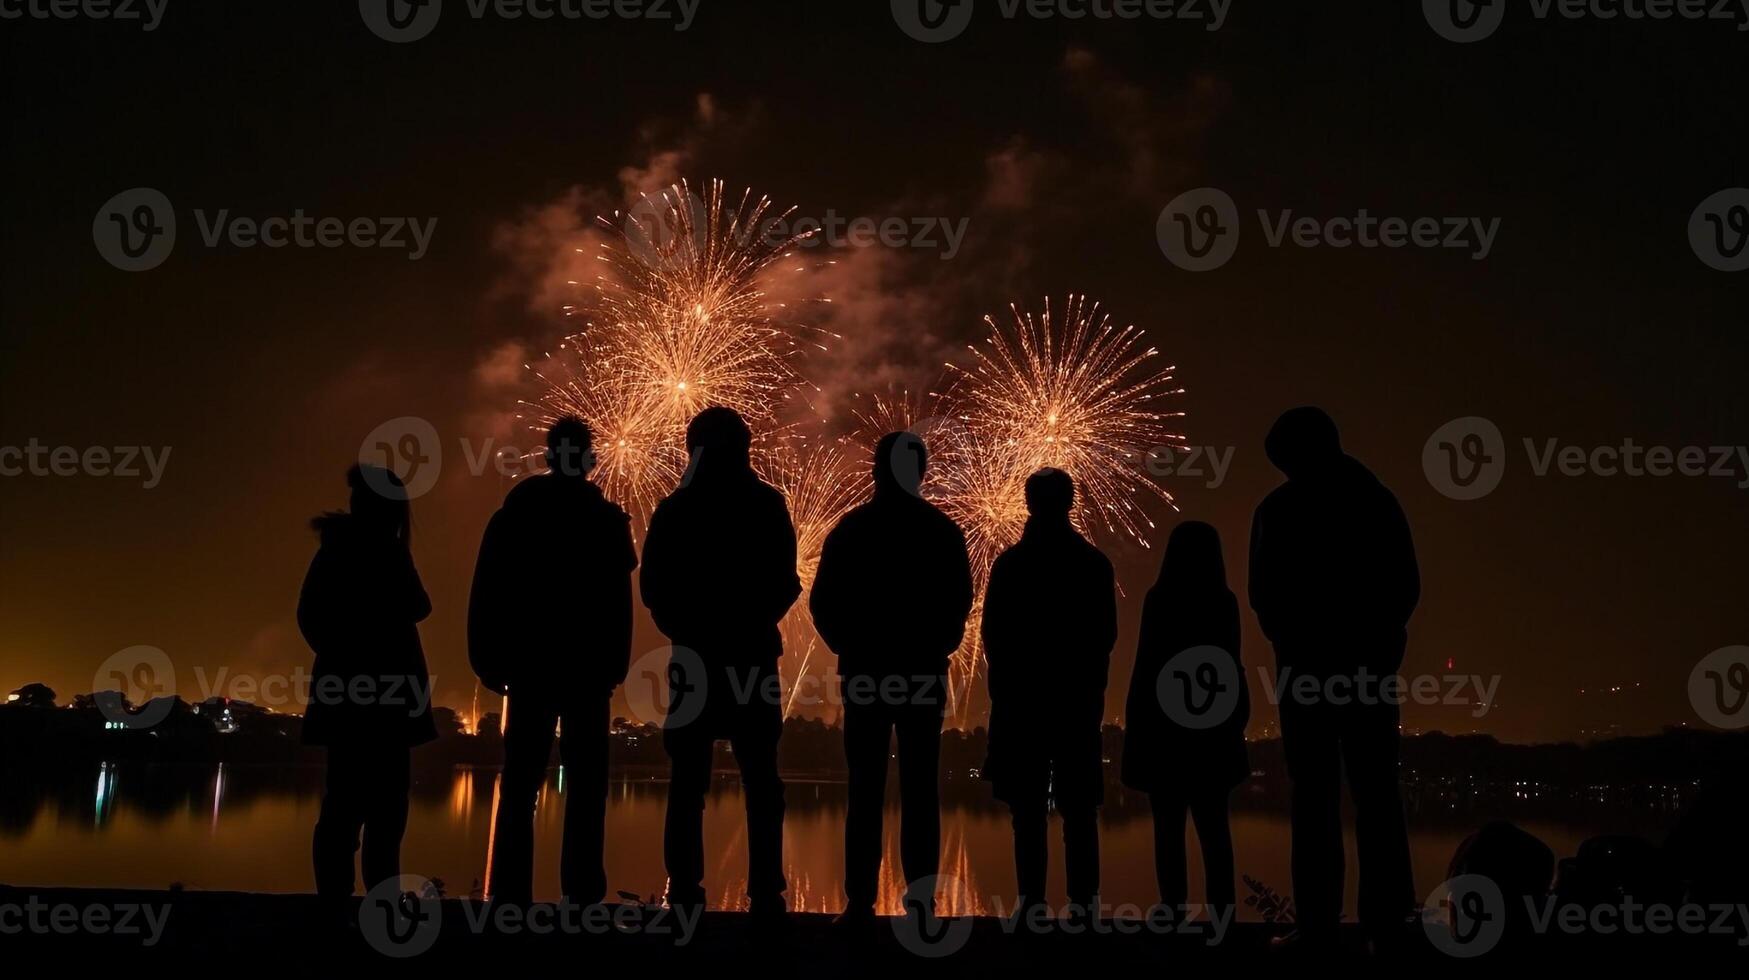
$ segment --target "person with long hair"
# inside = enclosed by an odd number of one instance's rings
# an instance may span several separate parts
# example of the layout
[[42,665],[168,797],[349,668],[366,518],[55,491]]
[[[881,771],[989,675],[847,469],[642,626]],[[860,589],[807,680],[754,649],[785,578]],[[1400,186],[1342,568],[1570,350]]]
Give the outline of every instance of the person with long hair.
[[299,628],[315,655],[309,700],[302,732],[303,742],[327,749],[326,787],[312,846],[317,894],[337,904],[354,894],[354,859],[362,842],[362,869],[366,890],[400,876],[400,848],[409,813],[410,749],[438,737],[431,713],[431,685],[417,625],[431,613],[431,604],[412,560],[410,498],[402,481],[388,469],[360,464],[348,470],[349,510],[321,515],[312,522],[321,542],[303,584],[297,611]]
[[1214,526],[1185,520],[1170,535],[1157,582],[1146,596],[1134,669],[1127,698],[1121,776],[1125,785],[1149,795],[1153,812],[1156,874],[1163,906],[1181,911],[1187,903],[1186,813],[1194,820],[1205,872],[1207,902],[1215,914],[1230,914],[1235,901],[1234,860],[1228,813],[1229,793],[1250,775],[1244,734],[1249,718],[1249,702],[1240,654],[1240,623],[1236,597],[1228,586],[1221,541]]

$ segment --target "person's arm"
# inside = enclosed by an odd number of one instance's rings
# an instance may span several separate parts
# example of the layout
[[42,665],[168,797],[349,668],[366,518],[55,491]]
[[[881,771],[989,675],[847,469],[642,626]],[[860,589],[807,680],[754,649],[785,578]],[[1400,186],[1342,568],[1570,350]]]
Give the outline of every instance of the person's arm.
[[841,657],[845,650],[844,644],[854,628],[848,621],[846,577],[850,567],[850,557],[844,554],[846,537],[849,533],[842,522],[826,537],[809,599],[809,609],[816,631],[829,649]]
[[763,622],[775,625],[782,620],[801,593],[802,589],[797,566],[797,540],[787,505],[782,495],[774,490],[772,494],[774,499],[769,535],[772,544],[767,552],[769,564],[761,580],[769,583],[769,590],[762,600]]
[[960,646],[963,641],[966,624],[974,602],[974,587],[965,537],[959,526],[950,524],[952,529],[950,554],[947,558],[947,578],[948,584],[944,598],[944,607],[950,610],[952,629],[950,634],[944,633],[946,652],[950,654]]
[[506,587],[504,561],[505,544],[503,524],[505,519],[501,510],[489,522],[483,535],[470,590],[466,629],[470,666],[483,685],[493,692],[502,695],[507,692],[506,664],[502,644],[511,624],[503,600]]
[[1273,553],[1266,513],[1269,501],[1265,500],[1255,513],[1250,533],[1248,575],[1248,596],[1251,607],[1256,614],[1262,631],[1271,642],[1279,642],[1276,618],[1279,607],[1276,598],[1276,574],[1272,565]]
[[1118,620],[1117,595],[1114,569],[1110,562],[1101,555],[1099,561],[1103,574],[1099,581],[1099,590],[1095,597],[1096,621],[1093,639],[1101,664],[1098,676],[1098,690],[1102,695],[1109,683],[1109,671],[1111,656],[1118,634]]
[[422,622],[430,616],[433,608],[429,595],[425,589],[409,549],[397,545],[396,554],[396,561],[401,564],[402,596],[402,609],[411,622],[416,623]]
[[331,560],[326,549],[318,549],[308,569],[300,591],[295,617],[301,634],[312,651],[319,655],[328,649],[334,615],[330,592]]
[[1142,719],[1151,719],[1154,711],[1149,705],[1157,701],[1158,673],[1164,662],[1159,653],[1162,644],[1166,642],[1165,632],[1168,625],[1164,620],[1164,611],[1154,592],[1150,592],[1144,600],[1130,682],[1125,700],[1124,721],[1127,731],[1134,732],[1138,726],[1148,724]]
[[643,603],[650,612],[657,628],[672,641],[680,641],[678,633],[683,632],[674,607],[674,567],[677,560],[674,550],[670,500],[658,505],[651,517],[645,537],[639,589]]
[[1421,591],[1421,583],[1412,534],[1406,517],[1398,501],[1391,496],[1385,534],[1388,576],[1385,593],[1390,597],[1392,621],[1406,626],[1419,602]]
[[1250,702],[1247,685],[1248,681],[1240,648],[1242,641],[1241,626],[1237,599],[1230,592],[1225,594],[1220,613],[1223,618],[1221,626],[1221,647],[1232,657],[1239,686],[1239,700],[1229,725],[1242,735],[1250,721]]
[[612,519],[616,541],[613,546],[619,553],[608,574],[603,597],[606,602],[604,619],[608,633],[603,655],[608,658],[609,691],[623,683],[629,672],[633,634],[633,608],[631,576],[638,564],[635,545],[630,532],[630,517],[620,510]]
[[980,625],[980,633],[986,664],[987,685],[993,701],[999,697],[1004,686],[1001,666],[1012,651],[1014,613],[1012,609],[1010,571],[1008,566],[1000,557],[993,566],[987,589]]

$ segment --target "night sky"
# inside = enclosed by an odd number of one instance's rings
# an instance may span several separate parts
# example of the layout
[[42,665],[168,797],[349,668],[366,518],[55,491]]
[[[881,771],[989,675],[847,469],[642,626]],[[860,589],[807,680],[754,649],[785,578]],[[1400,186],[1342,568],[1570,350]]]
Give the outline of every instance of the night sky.
[[[473,690],[462,638],[474,548],[509,479],[471,474],[461,445],[532,445],[509,413],[533,389],[520,368],[562,337],[567,246],[597,211],[679,176],[751,187],[805,214],[967,220],[961,250],[851,248],[821,281],[842,345],[801,365],[838,422],[853,390],[929,389],[990,315],[1082,292],[1142,328],[1180,370],[1189,444],[1234,451],[1227,478],[1166,477],[1185,514],[1218,526],[1242,597],[1250,511],[1278,479],[1260,449],[1269,424],[1284,408],[1318,403],[1338,420],[1347,447],[1398,493],[1413,527],[1425,577],[1405,671],[1500,676],[1497,703],[1480,719],[1469,706],[1409,707],[1404,724],[1535,741],[1700,722],[1686,695],[1690,669],[1712,650],[1749,641],[1743,599],[1748,461],[1727,477],[1536,476],[1524,445],[1734,447],[1749,442],[1743,375],[1749,276],[1711,270],[1689,245],[1689,217],[1716,191],[1747,185],[1742,93],[1749,89],[1748,37],[1729,22],[1538,20],[1513,12],[1495,37],[1460,46],[1434,33],[1417,4],[1236,3],[1218,32],[1204,22],[1006,19],[984,0],[963,36],[932,46],[907,37],[884,2],[703,2],[687,31],[669,21],[475,19],[455,0],[428,38],[394,45],[368,31],[353,3],[171,1],[157,30],[93,20],[0,21],[9,93],[0,323],[0,445],[172,447],[163,480],[20,475],[0,478],[0,692],[40,679],[70,700],[112,652],[143,643],[169,653],[186,697],[217,672],[282,673],[310,660],[292,613],[314,543],[309,517],[344,504],[343,474],[368,432],[398,416],[426,418],[443,438],[440,482],[415,502],[415,555],[437,610],[421,629],[441,702],[464,707]],[[1363,208],[1375,216],[1499,219],[1493,250],[1269,247],[1255,212],[1350,218]],[[264,217],[435,217],[428,255],[387,248],[207,248],[194,211]],[[1245,226],[1233,261],[1196,274],[1170,264],[1155,237],[1160,211],[1180,193],[1210,185],[1232,196]],[[93,219],[114,194],[154,187],[175,203],[176,252],[148,272],[119,272],[93,246]],[[1498,491],[1474,502],[1449,499],[1423,473],[1423,449],[1437,428],[1468,415],[1491,419],[1504,435],[1507,467]],[[1108,705],[1122,707],[1140,604],[1159,553],[1111,547],[1127,595]],[[1272,659],[1248,612],[1243,657],[1253,668]],[[644,621],[635,654],[662,644]]]

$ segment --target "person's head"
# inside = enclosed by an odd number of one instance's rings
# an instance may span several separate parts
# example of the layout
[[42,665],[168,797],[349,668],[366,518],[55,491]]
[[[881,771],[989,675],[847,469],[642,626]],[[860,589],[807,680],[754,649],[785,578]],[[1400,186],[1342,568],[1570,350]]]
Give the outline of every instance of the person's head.
[[593,450],[593,433],[589,426],[578,416],[568,415],[560,418],[551,426],[547,434],[546,460],[551,471],[562,476],[580,478],[587,476],[595,468],[596,460]]
[[1342,455],[1339,433],[1333,420],[1321,409],[1314,407],[1301,407],[1287,411],[1275,422],[1265,441],[1266,454],[1273,465],[1291,480],[1317,474],[1338,461]]
[[714,406],[699,412],[689,423],[686,433],[687,450],[695,465],[713,468],[744,466],[748,464],[751,442],[750,429],[740,415],[731,408]]
[[887,434],[881,438],[875,450],[873,464],[873,478],[877,494],[901,490],[913,496],[918,496],[927,467],[927,449],[921,437],[909,431],[900,431]]
[[1052,521],[1066,521],[1074,503],[1075,491],[1074,484],[1068,473],[1056,468],[1043,468],[1032,474],[1025,483],[1025,497],[1029,514],[1035,518]]
[[1159,577],[1160,584],[1174,591],[1224,591],[1228,589],[1222,546],[1218,532],[1212,525],[1198,521],[1183,521],[1175,528],[1169,538]]
[[368,533],[379,534],[410,544],[410,496],[402,479],[391,470],[380,466],[360,463],[348,468],[347,479],[350,495],[348,513],[353,524]]

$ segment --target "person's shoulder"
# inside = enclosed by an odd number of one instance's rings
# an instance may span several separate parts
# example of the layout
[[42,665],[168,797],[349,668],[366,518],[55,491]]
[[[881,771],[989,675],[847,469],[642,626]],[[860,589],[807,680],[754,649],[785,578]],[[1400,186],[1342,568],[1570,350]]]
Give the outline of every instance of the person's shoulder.
[[962,528],[936,504],[924,498],[919,497],[918,499],[929,523],[942,533],[949,534],[963,541],[965,536]]
[[831,535],[843,537],[865,533],[878,514],[873,500],[861,503],[850,509],[841,517],[832,530]]
[[779,489],[762,479],[756,478],[752,484],[750,495],[755,503],[759,506],[788,513],[788,502],[786,497]]
[[1290,481],[1284,481],[1266,494],[1258,507],[1259,512],[1269,509],[1277,508],[1292,501],[1300,492],[1300,488]]
[[1107,555],[1091,541],[1082,535],[1077,535],[1083,544],[1081,550],[1083,560],[1093,569],[1109,575],[1113,573],[1113,564]]
[[517,480],[505,497],[503,503],[504,508],[513,508],[532,504],[543,496],[553,476],[549,473],[538,473]]

